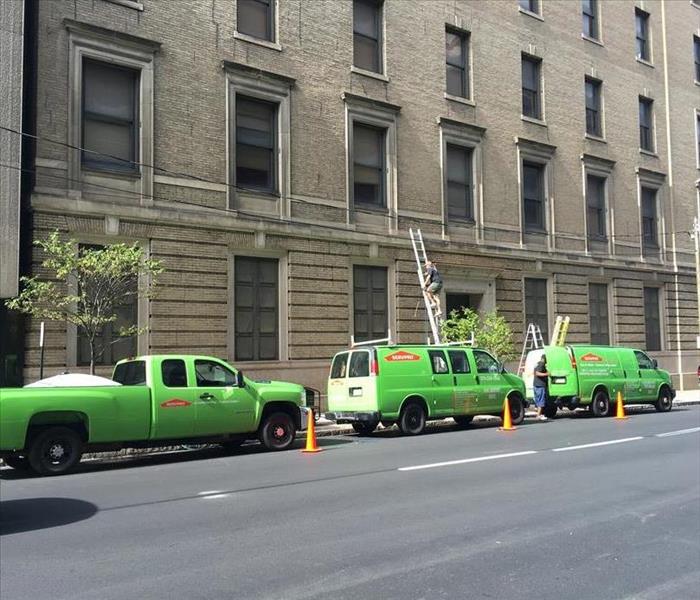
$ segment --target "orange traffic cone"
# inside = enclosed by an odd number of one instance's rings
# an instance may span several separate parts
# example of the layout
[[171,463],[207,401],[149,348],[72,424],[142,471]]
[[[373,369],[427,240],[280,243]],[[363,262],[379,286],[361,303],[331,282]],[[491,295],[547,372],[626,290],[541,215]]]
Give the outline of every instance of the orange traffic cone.
[[625,415],[624,407],[622,397],[622,392],[618,390],[617,395],[617,406],[615,419],[622,420],[628,419],[629,417]]
[[504,402],[503,417],[503,426],[498,429],[501,431],[513,431],[518,429],[512,425],[511,413],[510,410],[508,397],[506,397]]
[[311,409],[310,414],[308,420],[308,424],[306,442],[306,447],[300,451],[304,453],[316,453],[322,451],[322,448],[318,447],[315,434],[315,421],[313,409]]

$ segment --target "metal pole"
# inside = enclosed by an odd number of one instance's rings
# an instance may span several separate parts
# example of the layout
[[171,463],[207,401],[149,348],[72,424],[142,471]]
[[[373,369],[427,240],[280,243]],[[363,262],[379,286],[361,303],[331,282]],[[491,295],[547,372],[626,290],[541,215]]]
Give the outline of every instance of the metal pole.
[[39,339],[40,347],[40,367],[39,380],[43,379],[44,365],[44,322],[42,321],[40,325],[40,341]]
[[697,215],[694,219],[693,235],[695,246],[695,260],[696,282],[696,286],[698,306],[698,323],[697,348],[700,349],[700,220]]

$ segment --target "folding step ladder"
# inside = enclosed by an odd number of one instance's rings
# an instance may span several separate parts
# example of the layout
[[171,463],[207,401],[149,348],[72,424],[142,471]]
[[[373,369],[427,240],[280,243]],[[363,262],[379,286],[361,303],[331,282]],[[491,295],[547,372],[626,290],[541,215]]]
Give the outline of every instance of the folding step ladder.
[[555,346],[564,346],[566,337],[568,331],[570,320],[570,316],[563,317],[558,315],[556,318],[555,325],[552,336],[550,345]]
[[522,377],[525,367],[526,359],[529,352],[534,349],[539,349],[544,347],[544,341],[542,335],[540,326],[529,322],[524,342],[523,349],[518,369],[518,375]]
[[425,264],[428,259],[426,253],[421,231],[419,228],[415,230],[411,228],[409,232],[416,262],[419,281],[424,302],[430,325],[434,344],[441,344],[440,332],[439,330],[440,320],[431,304],[425,289],[425,279],[424,274]]

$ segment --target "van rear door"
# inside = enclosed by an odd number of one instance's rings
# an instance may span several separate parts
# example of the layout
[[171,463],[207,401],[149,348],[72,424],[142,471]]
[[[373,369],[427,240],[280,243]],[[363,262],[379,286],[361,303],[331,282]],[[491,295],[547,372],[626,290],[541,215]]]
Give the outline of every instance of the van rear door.
[[347,369],[350,356],[350,352],[343,352],[336,354],[333,360],[329,377],[327,390],[329,410],[336,410],[345,407],[348,398],[347,379]]

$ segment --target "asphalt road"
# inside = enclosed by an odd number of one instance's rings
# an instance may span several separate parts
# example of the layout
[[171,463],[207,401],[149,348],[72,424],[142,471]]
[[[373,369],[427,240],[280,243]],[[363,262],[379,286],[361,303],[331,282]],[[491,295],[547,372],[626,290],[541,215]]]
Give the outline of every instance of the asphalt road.
[[312,456],[295,451],[273,454],[250,448],[232,456],[210,451],[106,465],[87,464],[76,474],[53,478],[23,478],[8,470],[1,471],[0,599],[151,599],[462,599],[697,599],[700,586],[700,407],[693,406],[662,414],[646,411],[623,421],[572,416],[547,423],[527,423],[509,434],[489,425],[461,430],[451,427],[415,438],[404,438],[389,430],[364,439],[352,436],[320,439],[324,452]]

